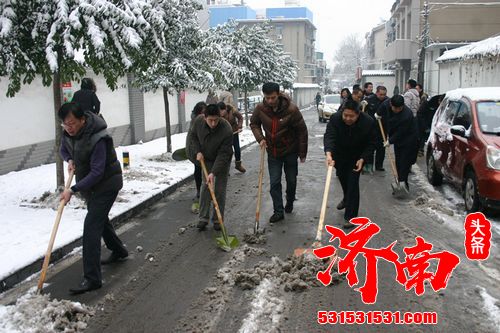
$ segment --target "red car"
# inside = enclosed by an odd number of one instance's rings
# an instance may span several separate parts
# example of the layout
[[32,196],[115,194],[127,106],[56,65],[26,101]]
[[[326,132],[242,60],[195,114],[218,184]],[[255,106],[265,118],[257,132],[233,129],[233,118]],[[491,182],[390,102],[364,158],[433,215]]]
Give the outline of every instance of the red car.
[[441,185],[444,178],[458,187],[463,192],[466,210],[470,212],[478,211],[485,207],[500,208],[500,87],[482,87],[478,88],[459,89],[447,92],[445,97],[434,116],[430,135],[426,145],[427,178],[432,185]]

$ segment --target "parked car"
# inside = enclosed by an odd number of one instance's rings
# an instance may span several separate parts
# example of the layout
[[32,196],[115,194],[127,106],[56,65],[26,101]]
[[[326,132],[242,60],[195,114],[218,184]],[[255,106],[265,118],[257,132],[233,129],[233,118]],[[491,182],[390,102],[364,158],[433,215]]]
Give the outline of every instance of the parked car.
[[340,106],[341,100],[341,98],[339,94],[332,94],[330,95],[325,95],[323,99],[320,103],[318,107],[318,116],[319,122],[327,122],[330,118],[331,115],[337,111]]
[[437,186],[441,184],[444,178],[454,184],[463,192],[465,207],[468,212],[478,211],[485,207],[500,208],[500,87],[489,87],[487,88],[477,88],[459,89],[447,92],[445,97],[434,116],[430,135],[426,145],[427,177],[431,184]]

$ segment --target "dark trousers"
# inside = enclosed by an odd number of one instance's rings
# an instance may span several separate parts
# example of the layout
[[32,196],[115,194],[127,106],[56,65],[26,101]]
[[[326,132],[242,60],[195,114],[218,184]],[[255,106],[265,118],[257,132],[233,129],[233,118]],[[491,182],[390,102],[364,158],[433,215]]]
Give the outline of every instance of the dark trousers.
[[354,172],[356,161],[336,161],[335,164],[336,169],[336,173],[341,185],[343,191],[345,206],[344,220],[349,220],[353,218],[358,216],[360,196],[359,185],[360,172]]
[[[222,217],[224,217],[224,213],[226,200],[226,194],[229,171],[230,163],[228,163],[225,167],[223,172],[218,176],[215,177],[214,182],[214,190],[217,202],[218,202],[220,212]],[[199,216],[199,220],[202,221],[208,222],[210,218],[210,208],[213,207],[211,195],[207,183],[206,185],[206,178],[201,187],[200,200]],[[208,172],[210,173],[214,162],[209,161],[205,161]],[[213,221],[217,221],[217,216],[214,208],[211,216]]]
[[202,171],[201,166],[199,166],[195,164],[194,175],[194,177],[196,185],[197,193],[197,197],[199,197],[202,180]]
[[385,146],[384,148],[382,137],[378,138],[377,139],[374,152],[375,156],[376,157],[370,156],[365,163],[366,164],[374,164],[374,159],[375,161],[375,168],[378,169],[383,168],[383,166],[385,158]]
[[235,161],[241,161],[241,151],[239,138],[239,134],[237,133],[233,135],[233,147],[234,151]]
[[274,157],[268,154],[268,166],[270,181],[270,192],[273,202],[274,213],[283,213],[284,209],[282,191],[282,172],[284,169],[286,182],[286,198],[288,202],[293,202],[295,198],[297,184],[298,166],[298,154],[293,153],[283,157]]
[[87,214],[84,221],[83,242],[83,260],[84,278],[97,283],[102,283],[101,264],[101,236],[107,248],[120,255],[125,255],[128,253],[122,242],[118,237],[108,217],[109,212],[118,194],[118,191],[109,191],[107,192],[91,194],[87,201]]
[[408,175],[410,171],[411,167],[416,161],[417,152],[416,147],[417,147],[417,143],[405,146],[394,146],[396,168],[398,173],[398,182],[405,182],[405,184],[408,184]]

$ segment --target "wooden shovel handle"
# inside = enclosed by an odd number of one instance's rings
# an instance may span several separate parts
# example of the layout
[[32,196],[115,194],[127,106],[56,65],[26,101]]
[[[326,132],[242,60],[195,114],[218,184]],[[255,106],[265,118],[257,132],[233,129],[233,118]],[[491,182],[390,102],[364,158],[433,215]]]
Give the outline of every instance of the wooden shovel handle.
[[258,222],[260,219],[260,213],[262,194],[264,170],[265,148],[261,146],[260,163],[259,177],[258,190],[257,198],[256,217],[256,222],[258,226]]
[[[391,166],[396,183],[399,183],[399,179],[396,166],[394,160],[392,156],[392,152],[389,146],[388,148],[388,153]],[[379,126],[382,136],[384,144],[387,140],[383,126],[380,118],[377,118]]]
[[[212,184],[207,184],[216,212],[218,220],[220,224],[223,231],[225,232],[222,216],[220,212],[220,210],[215,194],[214,190],[211,185]],[[208,183],[208,174],[207,170],[206,165],[203,159],[201,159],[200,162],[205,178],[205,179]]]
[[[37,292],[40,293],[42,289],[45,280],[48,267],[50,260],[51,254],[55,240],[59,225],[65,205],[62,199],[59,204],[56,219],[54,224],[48,246],[45,256],[37,288]],[[65,185],[65,189],[69,188],[72,182],[74,174],[73,172],[70,172],[67,181]]]
[[327,174],[324,191],[323,195],[323,199],[321,209],[319,221],[316,238],[315,241],[317,242],[321,242],[322,230],[323,230],[326,213],[327,204],[328,200],[328,196],[330,188],[331,178],[332,178],[333,166],[329,165],[327,170]]

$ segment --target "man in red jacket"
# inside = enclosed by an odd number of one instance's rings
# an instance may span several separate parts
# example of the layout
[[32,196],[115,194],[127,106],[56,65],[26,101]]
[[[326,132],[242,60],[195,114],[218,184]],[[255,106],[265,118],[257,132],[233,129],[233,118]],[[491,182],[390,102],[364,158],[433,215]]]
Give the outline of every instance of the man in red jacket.
[[[308,148],[308,131],[301,113],[285,94],[280,94],[279,85],[273,82],[263,84],[262,90],[264,95],[264,101],[256,106],[251,118],[251,128],[257,142],[263,147],[267,148],[268,156],[268,167],[270,178],[270,192],[273,202],[274,213],[270,219],[271,224],[284,219],[284,212],[289,213],[293,212],[293,204],[296,192],[298,168],[298,158],[303,163],[305,162]],[[286,180],[286,206],[283,205],[281,177],[284,169]]]

